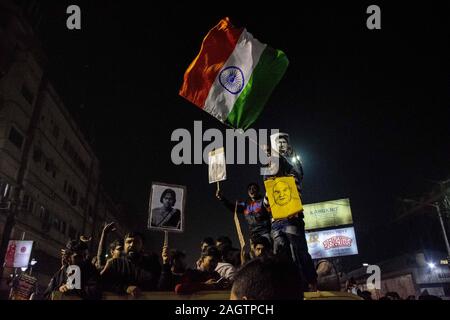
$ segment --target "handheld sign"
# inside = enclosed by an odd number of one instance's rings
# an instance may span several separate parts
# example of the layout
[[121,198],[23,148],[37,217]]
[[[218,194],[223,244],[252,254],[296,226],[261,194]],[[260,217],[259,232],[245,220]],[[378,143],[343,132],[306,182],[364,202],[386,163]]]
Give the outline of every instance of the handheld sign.
[[274,179],[269,179],[264,181],[265,186],[273,218],[278,219],[286,218],[290,216],[294,215],[299,212],[303,209],[297,187],[293,176],[286,176],[284,177],[278,177]]
[[221,148],[213,150],[214,151],[209,152],[209,161],[208,159],[209,167],[209,184],[221,181],[226,180],[226,165],[224,148],[222,146]]
[[148,229],[154,229],[162,231],[177,232],[184,232],[184,221],[185,219],[184,214],[186,195],[186,187],[181,185],[175,185],[163,183],[155,183],[152,184],[149,203],[149,210]]

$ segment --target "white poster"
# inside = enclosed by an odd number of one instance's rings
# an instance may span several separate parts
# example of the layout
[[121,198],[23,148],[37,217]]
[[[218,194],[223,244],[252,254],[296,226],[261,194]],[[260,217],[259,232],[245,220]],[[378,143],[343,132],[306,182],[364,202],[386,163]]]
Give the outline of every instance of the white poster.
[[220,181],[226,180],[226,169],[225,154],[224,149],[223,147],[210,152],[209,153],[209,183],[212,183]]
[[349,228],[344,228],[305,233],[308,246],[308,250],[313,259],[317,259],[341,256],[353,255],[358,254],[355,232],[353,227],[347,227]]
[[5,258],[5,267],[23,268],[28,267],[29,262],[33,244],[33,241],[15,240],[9,240],[8,246]]

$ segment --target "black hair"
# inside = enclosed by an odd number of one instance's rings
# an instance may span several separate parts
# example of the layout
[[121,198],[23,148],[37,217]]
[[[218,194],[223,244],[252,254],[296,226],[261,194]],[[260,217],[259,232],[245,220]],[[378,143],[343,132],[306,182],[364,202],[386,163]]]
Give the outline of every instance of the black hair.
[[234,264],[234,260],[232,247],[228,244],[227,243],[223,243],[217,247],[218,250],[220,254],[221,261],[224,262],[232,264]]
[[257,190],[259,191],[260,190],[259,186],[256,182],[252,182],[248,184],[247,189],[247,190],[252,186],[256,186]]
[[78,239],[73,239],[75,240],[69,240],[67,244],[66,243],[65,252],[66,254],[70,254],[81,251],[88,250],[88,247],[86,243],[85,242]]
[[116,248],[117,247],[119,246],[123,248],[124,244],[123,245],[123,240],[117,239],[113,241],[109,246],[110,251],[114,251]]
[[266,237],[255,235],[257,236],[252,236],[251,239],[252,245],[255,246],[259,244],[263,245],[266,249],[271,250],[272,246],[270,241]]
[[220,253],[216,246],[209,246],[202,254],[201,256],[202,258],[207,256],[211,256],[216,259],[219,260],[220,260]]
[[160,200],[161,203],[163,203],[163,199],[165,196],[165,195],[169,193],[172,194],[174,201],[175,203],[176,201],[176,194],[174,190],[167,188],[169,189],[165,189],[161,195]]
[[387,297],[392,297],[392,298],[400,300],[401,299],[398,293],[396,292],[388,292],[384,295]]
[[214,243],[214,239],[211,237],[208,237],[204,238],[201,242],[201,244],[205,243],[209,245],[210,246],[212,246],[216,243]]
[[145,242],[145,238],[144,236],[141,232],[133,231],[131,232],[126,233],[124,239],[130,238],[134,238],[138,237],[141,238],[141,239],[143,243]]
[[285,139],[289,144],[289,135],[287,134],[282,134],[278,135],[275,139],[277,141],[280,139]]
[[173,249],[172,251],[171,249],[169,256],[169,260],[170,264],[173,264],[174,260],[184,259],[186,256],[187,255],[183,252],[179,250]]
[[221,236],[217,238],[216,242],[219,242],[223,244],[228,244],[226,245],[232,246],[232,242],[230,238],[226,236]]
[[269,258],[257,258],[247,263],[239,270],[234,279],[232,290],[235,295],[240,299],[244,297],[254,300],[299,300],[303,299],[302,278],[298,268],[293,263],[286,260],[282,260],[275,257]]

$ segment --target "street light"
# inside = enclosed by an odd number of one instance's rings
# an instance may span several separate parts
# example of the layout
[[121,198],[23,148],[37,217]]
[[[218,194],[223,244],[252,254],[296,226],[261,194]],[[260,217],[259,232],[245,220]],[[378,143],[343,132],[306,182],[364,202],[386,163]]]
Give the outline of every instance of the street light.
[[439,219],[442,230],[443,235],[447,251],[447,257],[450,258],[450,247],[446,232],[444,223],[441,211],[438,202],[433,203],[433,204],[421,202],[410,199],[403,199],[404,202],[409,203],[414,203],[418,205],[429,206],[434,207],[436,210],[438,214]]
[[434,264],[436,263],[430,262],[428,263],[427,263],[429,268],[432,269],[434,269],[436,265]]
[[368,267],[370,265],[367,263],[363,263],[364,268],[365,267]]

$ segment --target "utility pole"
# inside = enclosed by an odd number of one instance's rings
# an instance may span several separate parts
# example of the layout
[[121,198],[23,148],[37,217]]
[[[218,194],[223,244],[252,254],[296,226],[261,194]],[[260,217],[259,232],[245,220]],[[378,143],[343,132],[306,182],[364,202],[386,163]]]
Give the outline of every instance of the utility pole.
[[434,205],[438,213],[439,218],[443,234],[446,246],[447,252],[447,259],[450,259],[450,247],[448,239],[446,232],[445,226],[440,208],[439,203],[436,202]]
[[433,207],[435,208],[439,218],[440,224],[442,229],[443,237],[445,242],[447,253],[447,259],[450,259],[450,247],[444,223],[442,214],[440,208],[439,202],[431,203],[433,204],[427,203],[425,203],[417,201],[410,199],[403,199],[404,202],[418,204],[416,205]]

